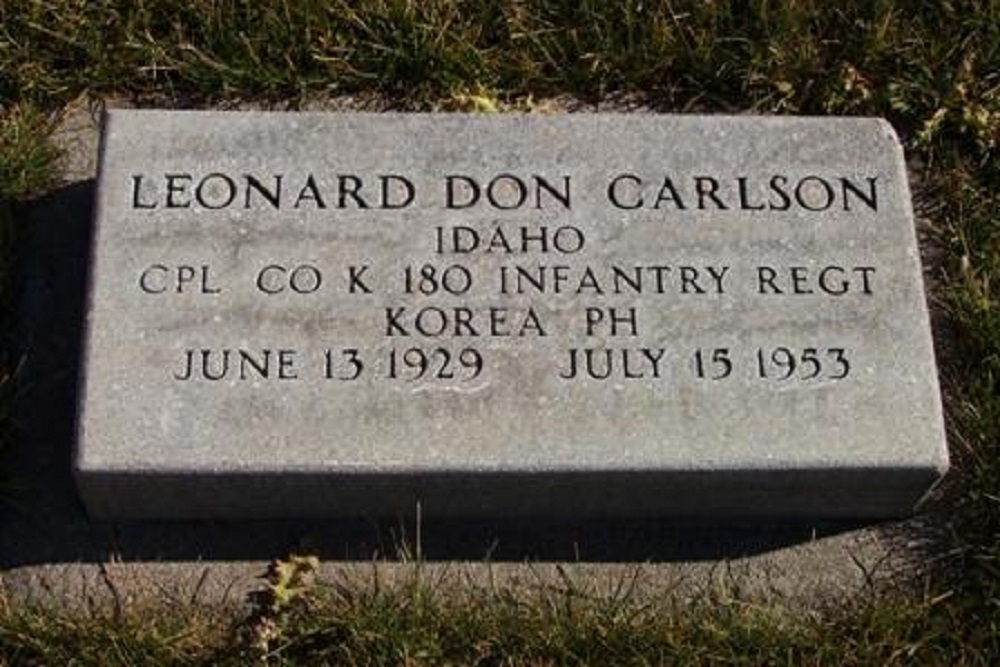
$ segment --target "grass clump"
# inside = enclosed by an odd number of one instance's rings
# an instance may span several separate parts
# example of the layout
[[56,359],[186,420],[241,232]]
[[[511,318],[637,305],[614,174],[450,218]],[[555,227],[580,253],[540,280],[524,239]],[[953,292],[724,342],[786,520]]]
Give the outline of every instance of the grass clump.
[[964,558],[964,579],[959,583],[960,603],[967,609],[977,609],[978,625],[985,624],[994,637],[1000,637],[1000,223],[1000,179],[986,171],[958,170],[940,176],[940,187],[948,189],[951,195],[942,198],[941,215],[950,249],[941,298],[950,315],[955,334],[952,342],[956,348],[943,372],[950,397],[951,443],[955,476],[962,487],[953,495],[955,535]]
[[[486,77],[484,63],[489,54],[478,41],[483,14],[464,3],[445,1],[377,0],[373,2],[218,2],[211,0],[150,0],[141,3],[10,0],[0,12],[0,96],[19,93],[34,99],[62,98],[71,91],[89,88],[121,94],[166,93],[212,100],[234,96],[288,98],[311,92],[367,90],[374,88],[397,95],[425,96]],[[477,10],[485,10],[489,3],[477,2]]]
[[149,609],[134,608],[122,613],[103,611],[60,612],[50,608],[26,607],[17,609],[0,599],[0,665],[109,665],[135,666],[140,665],[211,665],[216,657],[226,659],[231,617],[217,609],[208,609],[187,605],[172,609],[162,606]]
[[271,635],[277,640],[256,656],[267,664],[288,665],[325,664],[348,665],[748,665],[993,665],[1000,646],[994,620],[986,616],[977,627],[962,608],[949,603],[947,596],[922,600],[868,601],[810,616],[798,616],[779,607],[765,608],[720,594],[682,602],[669,594],[661,598],[642,598],[635,586],[621,585],[616,594],[595,594],[565,578],[560,586],[541,582],[530,591],[486,588],[451,590],[440,582],[422,579],[418,563],[409,578],[396,588],[383,588],[376,579],[369,584],[320,584],[304,591],[280,614],[280,630]]
[[596,595],[568,581],[561,585],[540,584],[529,589],[450,587],[442,582],[423,578],[418,564],[402,582],[389,587],[378,581],[314,582],[315,558],[295,557],[271,565],[262,589],[251,595],[251,609],[245,614],[220,615],[219,610],[190,607],[121,610],[117,613],[63,614],[48,609],[19,612],[0,608],[0,664],[151,665],[408,665],[412,666],[479,665],[870,665],[991,666],[999,646],[997,636],[973,626],[945,600],[901,601],[895,607],[873,604],[813,617],[797,617],[785,611],[752,606],[731,598],[713,597],[682,603],[673,598],[640,599],[634,587],[623,586],[619,595]]
[[49,141],[55,126],[53,119],[31,102],[18,102],[6,107],[0,107],[0,200],[10,205],[15,201],[35,196],[55,182],[59,152]]
[[377,91],[407,105],[427,105],[460,89],[482,87],[509,97],[570,93],[596,100],[608,93],[634,90],[671,109],[742,110],[749,108],[767,112],[879,114],[919,130],[925,123],[932,132],[940,125],[988,126],[997,108],[986,100],[996,86],[1000,10],[991,0],[961,0],[949,3],[848,0],[834,5],[817,0],[736,2],[556,0],[355,0],[315,1],[164,0],[79,2],[75,0],[7,0],[0,8],[0,99],[22,98],[50,103],[72,99],[84,92],[157,97],[184,104],[248,97],[295,99],[320,94]]

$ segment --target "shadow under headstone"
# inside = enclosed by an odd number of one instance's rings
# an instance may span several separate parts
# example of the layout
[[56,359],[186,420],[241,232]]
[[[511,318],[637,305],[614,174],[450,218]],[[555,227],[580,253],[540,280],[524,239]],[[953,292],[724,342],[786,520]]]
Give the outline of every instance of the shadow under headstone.
[[427,560],[556,561],[612,562],[713,560],[754,555],[860,527],[859,522],[794,520],[620,519],[437,519],[432,516],[388,518],[260,521],[90,521],[79,499],[72,474],[89,251],[93,222],[94,181],[70,185],[18,211],[20,231],[18,352],[23,360],[16,440],[9,460],[15,487],[0,502],[0,568],[42,563],[165,560],[253,560],[274,558],[292,551],[308,551],[328,560],[360,560],[419,556]]

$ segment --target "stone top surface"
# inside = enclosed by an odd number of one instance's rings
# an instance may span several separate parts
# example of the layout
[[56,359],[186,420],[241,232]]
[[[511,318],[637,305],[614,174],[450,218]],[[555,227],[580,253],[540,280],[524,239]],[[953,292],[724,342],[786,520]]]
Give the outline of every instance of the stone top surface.
[[113,111],[106,116],[100,167],[77,468],[82,471],[232,472],[236,471],[403,472],[945,468],[947,460],[934,361],[901,149],[889,125],[879,120],[638,115],[509,116]]

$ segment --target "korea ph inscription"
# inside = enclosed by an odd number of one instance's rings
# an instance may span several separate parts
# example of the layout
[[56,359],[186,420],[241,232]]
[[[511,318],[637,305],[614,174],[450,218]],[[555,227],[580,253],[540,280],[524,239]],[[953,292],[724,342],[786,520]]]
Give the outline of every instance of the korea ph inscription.
[[416,505],[440,514],[603,514],[726,513],[878,516],[907,512],[947,466],[935,372],[907,190],[898,142],[886,124],[874,120],[640,116],[468,116],[120,111],[108,114],[100,178],[77,472],[84,498],[93,514],[119,516],[279,516],[408,512]]

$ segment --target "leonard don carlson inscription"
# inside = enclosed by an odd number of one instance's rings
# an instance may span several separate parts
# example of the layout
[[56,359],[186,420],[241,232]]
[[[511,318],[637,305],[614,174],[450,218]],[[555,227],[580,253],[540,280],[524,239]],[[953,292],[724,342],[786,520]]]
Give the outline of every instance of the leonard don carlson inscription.
[[412,513],[419,502],[424,514],[509,515],[805,514],[819,516],[882,516],[909,512],[947,466],[938,389],[905,173],[898,143],[889,125],[877,120],[590,115],[548,116],[397,115],[115,111],[106,117],[96,218],[76,475],[89,510],[97,516],[232,517]]

